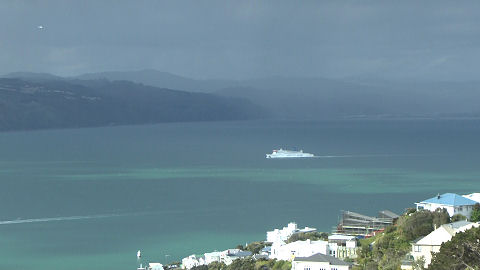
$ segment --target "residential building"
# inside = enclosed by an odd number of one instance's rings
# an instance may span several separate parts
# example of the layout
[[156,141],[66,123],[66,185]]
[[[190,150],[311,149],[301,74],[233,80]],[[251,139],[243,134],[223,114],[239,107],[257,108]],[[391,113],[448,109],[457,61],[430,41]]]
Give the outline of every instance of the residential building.
[[202,257],[194,254],[182,259],[182,269],[190,269],[196,266],[202,265],[204,264],[203,261],[204,261]]
[[273,242],[271,249],[271,253],[269,257],[270,259],[285,260],[291,261],[294,258],[298,256],[301,257],[305,257],[310,256],[317,253],[325,254],[329,254],[329,246],[327,241],[316,241],[307,240],[303,241],[297,241],[287,244],[283,242]]
[[191,255],[183,259],[182,260],[182,269],[190,269],[196,266],[207,265],[213,262],[221,262],[227,264],[225,265],[230,265],[234,260],[249,257],[253,254],[249,251],[243,251],[239,249],[229,249],[224,251],[218,252],[218,251],[206,253],[202,256],[195,255]]
[[480,193],[470,193],[472,194],[462,195],[462,196],[466,198],[474,201],[478,203],[480,203]]
[[281,229],[275,229],[272,231],[268,231],[266,241],[272,243],[281,241],[286,242],[290,236],[294,235],[292,234],[301,233],[314,232],[317,230],[314,228],[306,227],[303,229],[298,229],[298,227],[296,223],[291,222],[286,226],[288,227],[284,227]]
[[456,214],[460,214],[470,218],[473,207],[477,202],[454,193],[446,193],[441,195],[439,194],[432,198],[419,202],[415,203],[417,210],[423,210],[434,211],[438,209],[445,209],[451,217]]
[[329,255],[339,258],[357,258],[357,238],[354,236],[345,235],[341,234],[333,234],[328,237],[329,247]]
[[163,265],[160,263],[149,263],[148,270],[164,270]]
[[216,261],[216,262],[220,262],[222,257],[223,252],[214,251],[216,252],[205,253],[203,257],[204,257],[204,264],[208,265],[209,264]]
[[269,256],[271,253],[271,246],[267,246],[263,248],[260,252],[261,255],[264,255]]
[[412,243],[412,249],[411,254],[415,260],[419,259],[422,256],[425,260],[425,268],[431,263],[432,258],[432,254],[440,251],[441,244],[445,242],[450,241],[455,234],[459,232],[463,232],[474,227],[479,227],[480,223],[476,223],[465,221],[453,222],[455,223],[445,224],[441,226],[426,236],[421,238],[417,240]]
[[377,231],[381,230],[388,226],[393,224],[394,220],[399,216],[388,210],[383,211],[379,212],[379,217],[373,217],[349,211],[342,211],[342,218],[336,229],[336,233],[342,234],[363,236],[372,235]]
[[244,251],[237,249],[230,249],[228,250],[222,254],[221,262],[225,263],[226,265],[230,265],[234,261],[238,259],[240,259],[252,256],[252,252],[248,251]]
[[348,270],[351,268],[351,264],[348,263],[332,256],[331,256],[318,253],[307,257],[295,257],[292,263],[292,270]]

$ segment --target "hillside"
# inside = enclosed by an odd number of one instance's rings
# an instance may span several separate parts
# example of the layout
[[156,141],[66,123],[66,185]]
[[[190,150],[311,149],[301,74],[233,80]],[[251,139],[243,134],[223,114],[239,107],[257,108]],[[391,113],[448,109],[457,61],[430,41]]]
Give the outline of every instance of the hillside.
[[268,112],[270,117],[284,119],[310,120],[356,118],[411,118],[480,117],[480,110],[477,105],[480,98],[480,82],[435,82],[368,80],[353,79],[347,80],[316,78],[273,77],[242,80],[197,80],[154,70],[92,73],[70,78],[64,78],[48,74],[28,73],[13,73],[6,76],[41,83],[55,81],[71,82],[89,87],[92,82],[111,82],[117,80],[126,80],[155,87],[181,90],[199,93],[209,93],[228,98],[238,98],[249,101]]
[[440,117],[478,117],[480,113],[477,103],[480,98],[480,82],[447,82],[387,81],[376,79],[353,79],[349,80],[301,77],[272,77],[242,80],[196,80],[154,70],[143,70],[127,72],[108,72],[87,74],[77,77],[84,79],[101,79],[114,80],[123,79],[154,86],[192,91],[213,93],[227,97],[234,97],[247,99],[254,103],[267,109],[275,118],[309,120],[339,118],[395,118]]
[[229,87],[236,84],[232,81],[224,80],[198,80],[175,75],[167,72],[163,72],[151,69],[144,69],[146,70],[132,71],[117,71],[94,73],[89,73],[74,77],[72,78],[84,80],[93,80],[104,79],[112,81],[119,80],[125,80],[143,84],[162,88],[177,89],[192,92],[199,92],[210,93],[223,88]]
[[153,87],[125,81],[108,81],[54,80],[32,81],[3,78],[0,82],[0,130],[22,130],[52,128],[83,127],[130,124],[140,124],[166,122],[193,121],[242,120],[262,117],[266,114],[258,107],[245,100],[233,98],[219,97],[211,94],[193,93]]

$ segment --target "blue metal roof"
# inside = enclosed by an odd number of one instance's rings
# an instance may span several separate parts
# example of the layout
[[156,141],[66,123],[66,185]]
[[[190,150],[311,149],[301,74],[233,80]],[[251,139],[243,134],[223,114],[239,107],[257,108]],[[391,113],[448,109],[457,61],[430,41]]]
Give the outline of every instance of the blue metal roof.
[[454,206],[471,205],[475,205],[477,202],[461,196],[457,194],[453,193],[446,193],[441,195],[440,195],[421,202],[422,203],[433,203],[447,205]]

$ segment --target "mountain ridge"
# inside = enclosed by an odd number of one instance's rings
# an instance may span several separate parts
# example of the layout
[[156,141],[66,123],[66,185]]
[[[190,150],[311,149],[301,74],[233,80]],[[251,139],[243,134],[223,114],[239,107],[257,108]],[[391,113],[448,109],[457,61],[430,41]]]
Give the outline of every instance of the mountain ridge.
[[149,124],[167,122],[204,121],[237,120],[257,119],[265,116],[265,112],[259,107],[244,99],[217,96],[205,93],[193,93],[142,85],[127,81],[75,81],[59,80],[39,82],[8,78],[1,78],[0,83],[0,131],[57,128],[69,128],[120,125]]

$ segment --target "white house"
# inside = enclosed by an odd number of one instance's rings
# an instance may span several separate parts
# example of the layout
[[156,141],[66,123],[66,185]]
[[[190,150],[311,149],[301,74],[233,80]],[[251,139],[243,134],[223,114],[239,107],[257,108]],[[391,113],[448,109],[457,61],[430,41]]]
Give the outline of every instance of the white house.
[[286,226],[288,227],[284,227],[281,229],[275,229],[272,231],[268,231],[267,233],[267,237],[266,241],[271,243],[283,241],[283,242],[287,241],[289,237],[296,233],[316,232],[315,228],[306,227],[303,229],[298,229],[298,227],[296,223],[291,222]]
[[302,257],[307,257],[317,253],[325,254],[329,254],[329,246],[327,241],[316,241],[306,240],[304,241],[298,241],[287,244],[283,242],[275,242],[272,244],[271,251],[269,258],[272,259],[282,260],[286,260],[290,261],[297,256]]
[[432,198],[416,203],[415,202],[417,210],[423,210],[434,211],[437,209],[446,209],[450,216],[457,214],[461,214],[469,218],[470,218],[473,207],[477,202],[473,200],[464,197],[453,193],[446,193],[441,195],[440,194]]
[[296,257],[292,262],[292,270],[349,270],[351,266],[349,263],[343,261],[332,256],[321,254],[316,254],[306,257]]
[[204,264],[208,265],[209,264],[216,261],[219,262],[221,261],[222,256],[223,252],[214,251],[216,252],[205,253],[203,257],[204,257]]
[[194,254],[182,259],[182,269],[190,269],[196,266],[202,265],[204,260],[199,256]]
[[329,255],[339,258],[356,258],[357,254],[357,241],[355,236],[352,236],[340,234],[333,234],[328,237],[329,247]]
[[214,252],[206,253],[202,256],[192,255],[182,259],[182,269],[190,269],[196,266],[207,265],[213,262],[222,262],[226,264],[226,265],[230,265],[234,260],[251,256],[253,254],[249,251],[244,251],[237,249],[230,249],[219,252],[217,251]]
[[412,249],[411,254],[414,258],[416,260],[423,256],[425,260],[425,268],[431,263],[432,257],[432,253],[439,252],[442,243],[450,241],[455,234],[459,232],[463,232],[474,227],[480,226],[480,224],[466,221],[460,221],[452,223],[443,225],[436,229],[426,236],[412,243]]
[[148,270],[162,270],[164,269],[162,264],[160,263],[149,263]]
[[478,203],[480,203],[480,193],[470,193],[472,194],[462,195],[462,196],[466,198],[474,201]]
[[225,251],[224,251],[221,258],[221,262],[225,263],[226,265],[230,265],[234,260],[243,258],[250,257],[252,254],[252,252],[248,251],[244,251],[237,249],[230,249]]

